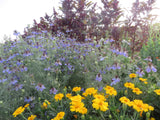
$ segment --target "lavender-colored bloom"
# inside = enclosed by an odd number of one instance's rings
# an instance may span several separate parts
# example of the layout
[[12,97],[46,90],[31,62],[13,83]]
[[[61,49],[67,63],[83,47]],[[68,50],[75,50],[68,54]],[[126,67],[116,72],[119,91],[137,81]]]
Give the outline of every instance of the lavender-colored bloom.
[[16,64],[18,66],[20,66],[22,64],[19,59]]
[[148,73],[151,72],[151,68],[148,66],[146,69],[147,74]]
[[18,84],[15,86],[15,90],[18,91],[20,89],[22,89],[23,85],[24,84]]
[[98,91],[102,91],[103,89],[103,87],[102,86],[98,88]]
[[157,69],[152,65],[151,64],[151,68],[153,72],[157,72]]
[[23,65],[21,69],[20,67],[20,70],[21,72],[29,70],[28,69],[28,68],[24,66]]
[[31,98],[29,97],[25,97],[24,100],[24,102],[28,102],[27,103],[31,102]]
[[56,94],[58,90],[55,89],[57,88],[51,88],[50,90],[50,94]]
[[13,34],[13,35],[17,36],[21,33],[19,32],[17,32],[16,29]]
[[34,55],[28,50],[24,52],[23,54],[24,58],[25,56],[29,56]]
[[120,83],[120,78],[116,77],[112,79],[111,87],[112,85],[116,85],[119,81]]
[[60,65],[61,67],[62,64],[59,60],[55,62],[55,65],[58,66]]
[[24,102],[27,102],[28,103],[34,100],[35,100],[35,96],[34,98],[33,96],[29,97],[28,96],[24,98]]
[[41,91],[42,92],[45,88],[45,86],[43,84],[39,83],[35,88],[38,90],[36,91]]
[[144,73],[142,69],[141,68],[137,68],[140,69],[135,73],[138,74],[141,78],[144,74]]
[[12,81],[11,79],[10,85],[15,85],[18,81],[13,79]]
[[148,56],[148,57],[143,60],[145,60],[151,62],[152,62],[152,60],[150,56]]
[[6,80],[7,82],[7,79],[3,79],[1,80],[0,78],[0,84],[2,82],[3,84]]
[[5,60],[0,57],[0,63],[3,63]]
[[49,66],[48,68],[44,68],[44,71],[50,71],[51,69]]
[[101,45],[97,44],[96,46],[97,48],[101,47]]
[[96,76],[96,81],[100,81],[99,82],[102,80],[102,76],[99,72]]
[[84,88],[81,88],[81,91],[84,92],[85,92]]

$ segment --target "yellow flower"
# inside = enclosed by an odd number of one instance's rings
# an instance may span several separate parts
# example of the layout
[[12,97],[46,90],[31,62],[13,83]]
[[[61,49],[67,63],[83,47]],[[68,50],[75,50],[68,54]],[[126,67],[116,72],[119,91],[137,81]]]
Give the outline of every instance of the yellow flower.
[[134,78],[138,76],[134,73],[132,73],[128,76],[131,78]]
[[148,79],[139,78],[140,81],[144,82]]
[[123,85],[127,88],[133,89],[134,88],[134,84],[129,82],[127,82]]
[[139,88],[133,88],[133,90],[132,91],[138,95],[142,93],[142,90],[141,92]]
[[66,97],[70,99],[72,96],[72,94],[71,93],[67,93],[66,96]]
[[59,112],[56,117],[59,119],[63,119],[63,118],[65,114],[65,112]]
[[84,108],[80,109],[79,113],[84,114],[88,113],[87,112],[87,108],[86,107],[82,107]]
[[151,111],[155,110],[154,109],[154,107],[152,106],[148,106],[148,109]]
[[47,106],[51,104],[48,100],[44,100],[46,101],[42,103],[44,104],[40,106],[44,109],[47,109]]
[[56,101],[60,100],[65,96],[61,93],[57,94],[56,94],[54,98]]
[[33,120],[38,116],[34,115],[30,115],[32,116],[28,117],[28,120]]
[[92,104],[93,108],[96,108],[94,109],[98,110],[101,109],[99,110],[104,111],[108,110],[108,102],[104,102],[104,101],[98,99],[94,99],[92,102],[94,103]]
[[134,100],[133,102],[132,100],[132,105],[134,109],[138,112],[140,112],[144,109],[143,108],[144,105],[142,100]]
[[59,112],[55,118],[51,119],[52,120],[59,120],[64,118],[65,112]]
[[76,102],[76,104],[72,104],[70,107],[70,111],[73,112],[73,111],[78,112],[79,112],[83,109],[84,105],[84,103],[80,102]]
[[148,120],[156,120],[156,119],[152,117]]
[[98,91],[94,88],[87,88],[83,94],[84,96],[91,95],[95,95],[97,92]]
[[23,112],[25,109],[24,107],[20,106],[20,107],[16,109],[12,115],[15,117]]
[[148,84],[149,83],[145,81],[144,84]]
[[109,86],[107,86],[103,89],[107,90],[105,91],[113,89],[113,87]]
[[74,87],[72,90],[72,91],[77,92],[81,90],[81,87]]
[[107,94],[116,96],[117,95],[117,91],[112,87],[108,86],[105,87],[106,93]]
[[26,108],[30,105],[28,104],[27,104],[23,107]]
[[127,106],[132,106],[131,101],[127,98],[125,97],[126,96],[122,97],[119,99],[121,102],[122,103],[129,105]]
[[96,99],[99,99],[105,101],[105,99],[106,101],[105,96],[98,94],[94,95],[95,100]]
[[149,104],[144,104],[142,100],[134,100],[133,102],[132,100],[132,105],[134,109],[138,112],[144,112],[142,111],[146,112],[150,111],[148,110],[153,111],[154,109],[154,107],[147,105]]
[[160,89],[156,89],[156,90],[153,91],[158,95],[160,95]]
[[82,98],[80,95],[75,95],[77,96],[74,96],[70,98],[71,102],[70,104],[74,104],[75,103],[76,105],[77,102],[81,102]]

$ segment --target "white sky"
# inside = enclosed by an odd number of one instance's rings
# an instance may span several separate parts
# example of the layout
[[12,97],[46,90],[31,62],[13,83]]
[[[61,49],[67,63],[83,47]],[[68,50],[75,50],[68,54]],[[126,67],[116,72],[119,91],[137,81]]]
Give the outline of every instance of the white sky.
[[[23,33],[24,28],[28,26],[27,25],[31,24],[32,26],[33,22],[33,19],[36,19],[36,21],[39,21],[41,16],[43,18],[46,12],[49,16],[50,15],[53,13],[53,6],[58,8],[60,1],[61,0],[0,0],[0,42],[4,41],[3,40],[4,35],[6,35],[14,39],[13,32],[15,30],[20,31],[18,32]],[[134,0],[119,0],[122,7],[127,8],[131,6],[132,2],[136,1]],[[160,16],[160,10],[156,10],[152,13],[157,14]],[[159,7],[160,5],[160,0],[157,0],[156,6]],[[100,0],[91,0],[95,2],[100,2]],[[140,0],[142,1],[144,0]]]

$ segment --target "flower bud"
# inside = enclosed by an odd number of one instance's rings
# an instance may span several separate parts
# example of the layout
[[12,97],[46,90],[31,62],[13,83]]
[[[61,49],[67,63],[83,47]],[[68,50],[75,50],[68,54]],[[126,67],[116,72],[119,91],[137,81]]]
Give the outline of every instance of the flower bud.
[[85,116],[83,115],[81,115],[81,119],[84,120],[85,120]]
[[109,113],[109,118],[112,119],[112,115],[110,114]]
[[146,115],[147,118],[150,118],[150,112],[147,112]]

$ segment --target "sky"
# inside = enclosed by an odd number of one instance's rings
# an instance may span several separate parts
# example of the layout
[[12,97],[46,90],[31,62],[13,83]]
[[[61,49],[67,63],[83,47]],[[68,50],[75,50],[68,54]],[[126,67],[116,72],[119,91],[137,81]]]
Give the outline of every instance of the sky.
[[[22,34],[25,27],[26,27],[33,24],[33,19],[35,19],[38,23],[40,19],[40,17],[44,17],[46,12],[48,15],[52,15],[53,11],[53,7],[55,7],[57,11],[58,10],[58,6],[60,6],[60,0],[0,0],[0,42],[3,42],[4,35],[5,35],[12,38],[13,39],[15,39],[15,36],[13,35],[13,31],[16,30]],[[135,0],[119,0],[120,4],[121,7],[124,8],[129,9]],[[160,16],[160,9],[158,9],[153,11],[153,14],[156,14]],[[160,0],[157,0],[157,2],[155,6],[156,7],[160,6]],[[94,2],[100,2],[100,0],[91,0]],[[140,0],[143,1],[145,0]],[[99,3],[98,5],[100,5]],[[128,2],[129,1],[131,2]],[[160,17],[159,18],[160,20]]]

